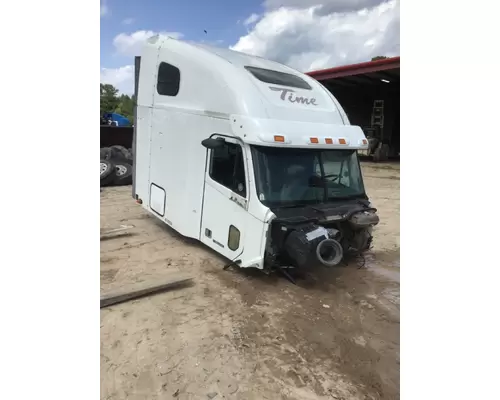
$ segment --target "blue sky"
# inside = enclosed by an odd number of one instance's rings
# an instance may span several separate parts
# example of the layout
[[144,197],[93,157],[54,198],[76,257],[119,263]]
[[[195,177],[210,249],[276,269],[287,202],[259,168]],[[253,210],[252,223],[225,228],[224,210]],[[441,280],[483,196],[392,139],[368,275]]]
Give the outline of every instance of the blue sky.
[[304,72],[360,62],[368,61],[375,56],[399,56],[399,33],[400,29],[399,0],[101,0],[101,48],[100,52],[101,82],[112,84],[122,92],[131,94],[133,85],[133,56],[140,54],[142,43],[149,37],[160,32],[184,40],[205,42],[210,44],[264,57],[290,66]]
[[109,68],[116,68],[130,61],[129,57],[117,55],[112,40],[120,33],[131,33],[141,30],[158,32],[162,31],[183,33],[183,39],[198,41],[211,41],[221,46],[226,46],[234,45],[247,31],[242,22],[253,13],[260,13],[262,9],[261,1],[256,0],[124,0],[107,0],[104,4],[108,11],[106,15],[101,19],[101,33],[100,37],[101,49],[101,66]]

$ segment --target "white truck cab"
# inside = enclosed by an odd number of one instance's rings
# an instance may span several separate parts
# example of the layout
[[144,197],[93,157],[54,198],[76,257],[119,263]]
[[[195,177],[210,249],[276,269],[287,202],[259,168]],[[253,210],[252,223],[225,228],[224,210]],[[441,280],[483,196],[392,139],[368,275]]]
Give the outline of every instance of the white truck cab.
[[189,43],[158,35],[149,39],[143,48],[136,87],[137,104],[134,140],[134,173],[133,196],[148,211],[183,235],[199,240],[242,268],[251,267],[266,269],[289,267],[307,268],[316,264],[337,265],[348,252],[361,252],[369,248],[371,240],[371,227],[379,222],[376,210],[371,207],[364,189],[357,149],[368,149],[368,141],[359,127],[350,125],[345,112],[332,94],[317,81],[295,70],[281,64],[230,50]]

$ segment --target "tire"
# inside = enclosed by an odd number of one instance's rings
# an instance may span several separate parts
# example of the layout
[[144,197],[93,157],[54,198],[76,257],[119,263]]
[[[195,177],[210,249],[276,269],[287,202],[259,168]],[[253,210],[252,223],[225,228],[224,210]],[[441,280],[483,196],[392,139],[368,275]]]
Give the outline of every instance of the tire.
[[130,185],[132,184],[132,167],[129,163],[121,161],[115,161],[115,176],[113,182],[113,184],[117,186]]
[[134,155],[132,149],[133,148],[129,148],[128,150],[130,155],[130,158],[128,160],[131,165],[133,165],[134,159]]
[[107,160],[101,159],[100,162],[100,186],[107,186],[114,182],[114,181],[116,177],[116,168],[114,163]]
[[121,151],[118,150],[113,147],[105,147],[100,149],[101,155],[101,159],[107,160],[120,159],[125,159]]
[[101,148],[100,149],[100,159],[103,160],[108,160],[110,159],[112,154],[111,150],[107,147],[103,147]]
[[116,151],[116,153],[120,153],[123,157],[125,159],[130,159],[131,157],[131,153],[124,147],[120,145],[114,145],[110,147]]

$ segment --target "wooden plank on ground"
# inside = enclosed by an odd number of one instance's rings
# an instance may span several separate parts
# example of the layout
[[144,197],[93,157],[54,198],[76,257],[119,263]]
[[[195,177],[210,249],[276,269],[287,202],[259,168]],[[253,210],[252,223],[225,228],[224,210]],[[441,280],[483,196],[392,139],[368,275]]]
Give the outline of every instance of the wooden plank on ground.
[[128,232],[118,232],[116,233],[111,235],[103,236],[100,237],[100,241],[105,241],[120,238],[128,237],[137,235],[136,233]]
[[101,241],[106,240],[112,239],[120,237],[123,237],[135,235],[135,234],[128,232],[126,232],[127,230],[133,228],[133,226],[130,226],[122,225],[118,228],[101,231],[100,238]]
[[185,277],[170,277],[166,280],[159,282],[157,281],[138,284],[127,288],[123,288],[118,291],[102,295],[100,301],[100,308],[101,308],[135,299],[149,295],[156,294],[163,291],[185,287],[192,282],[192,278],[183,276]]

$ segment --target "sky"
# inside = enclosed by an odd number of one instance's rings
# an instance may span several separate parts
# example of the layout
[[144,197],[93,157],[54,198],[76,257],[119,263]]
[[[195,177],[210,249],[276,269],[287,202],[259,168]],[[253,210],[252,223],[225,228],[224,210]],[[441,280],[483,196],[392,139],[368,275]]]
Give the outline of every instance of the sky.
[[135,55],[140,55],[142,43],[149,37],[160,33],[187,40],[196,41],[260,56],[277,61],[304,72],[367,61],[376,56],[397,56],[400,50],[400,31],[399,0],[101,0],[100,53],[101,82],[113,84],[122,93],[133,94],[133,62]]

